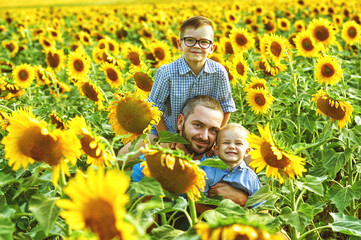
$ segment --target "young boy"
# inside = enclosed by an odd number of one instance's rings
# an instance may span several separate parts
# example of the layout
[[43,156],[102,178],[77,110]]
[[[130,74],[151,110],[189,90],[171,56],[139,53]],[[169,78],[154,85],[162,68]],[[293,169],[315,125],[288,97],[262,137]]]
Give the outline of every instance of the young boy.
[[242,190],[250,196],[254,194],[261,186],[256,173],[247,166],[243,159],[243,158],[247,156],[250,149],[249,144],[246,139],[249,131],[239,124],[234,123],[230,123],[221,128],[218,134],[216,142],[216,152],[218,152],[219,158],[230,168],[222,169],[211,167],[201,167],[206,172],[207,180],[206,178],[205,194],[209,196],[213,196],[212,190],[210,188],[219,182],[225,182],[230,184],[234,187]]
[[[176,133],[177,129],[177,119],[186,101],[194,96],[203,95],[207,95],[213,97],[221,104],[224,114],[223,126],[229,121],[230,113],[236,110],[232,94],[227,72],[223,66],[207,57],[210,54],[215,50],[216,45],[213,43],[214,33],[212,22],[203,16],[196,16],[190,18],[183,22],[181,26],[180,39],[177,40],[179,50],[183,52],[182,56],[178,59],[168,64],[161,66],[157,71],[154,82],[148,101],[153,103],[163,114],[158,125],[154,127],[148,135],[151,142],[156,138],[161,130],[165,130]],[[120,150],[118,154],[126,154],[131,144],[128,144]]]

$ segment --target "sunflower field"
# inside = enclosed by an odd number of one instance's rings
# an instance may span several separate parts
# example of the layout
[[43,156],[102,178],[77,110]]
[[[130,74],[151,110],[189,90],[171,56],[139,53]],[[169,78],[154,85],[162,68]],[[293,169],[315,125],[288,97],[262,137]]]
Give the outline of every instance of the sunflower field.
[[[254,0],[216,1],[156,1],[149,3],[132,2],[108,5],[80,4],[33,7],[1,7],[0,15],[0,239],[127,239],[231,239],[336,239],[361,239],[361,22],[361,2],[357,0],[288,0],[260,1]],[[196,161],[182,152],[149,145],[141,150],[148,160],[143,163],[145,177],[139,182],[131,182],[131,171],[125,170],[137,161],[124,164],[139,151],[135,145],[146,138],[152,124],[158,124],[161,112],[147,101],[157,68],[182,56],[177,47],[181,23],[188,18],[197,15],[205,16],[214,23],[216,51],[209,57],[223,65],[227,70],[237,111],[231,114],[230,122],[240,123],[250,130],[251,163],[263,187],[251,196],[244,207],[221,197],[209,198],[201,193],[205,175]],[[159,136],[159,142],[183,142],[178,136],[166,131]],[[214,208],[197,215],[195,208],[198,202]],[[118,156],[118,152],[126,143],[132,143],[129,153]],[[222,167],[222,161],[210,158],[205,165]]]

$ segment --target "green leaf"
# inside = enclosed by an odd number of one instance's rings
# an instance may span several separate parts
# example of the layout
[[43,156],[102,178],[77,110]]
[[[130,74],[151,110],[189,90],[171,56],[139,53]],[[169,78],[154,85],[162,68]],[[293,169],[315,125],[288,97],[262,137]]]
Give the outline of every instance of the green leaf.
[[4,216],[0,214],[0,239],[5,240],[12,240],[13,238],[13,234],[15,230],[15,225],[9,218]]
[[155,228],[151,231],[151,235],[157,239],[162,240],[169,240],[178,239],[179,236],[184,233],[183,231],[175,229],[172,226],[168,225],[165,225]]
[[161,186],[160,183],[153,178],[145,176],[144,176],[141,181],[137,182],[133,182],[131,183],[131,187],[137,194],[142,195],[154,195],[156,196],[165,195]]
[[246,203],[245,207],[248,207],[260,202],[269,200],[273,198],[274,198],[274,196],[273,192],[270,191],[269,185],[265,185],[261,187],[256,193],[249,197]]
[[0,215],[1,215],[5,217],[10,217],[12,214],[16,212],[17,211],[13,209],[8,206],[6,199],[6,198],[0,191]]
[[300,122],[303,126],[305,128],[311,133],[313,133],[315,129],[315,121],[310,121],[308,115],[304,115],[299,117],[300,121]]
[[183,138],[183,137],[178,134],[175,134],[171,132],[167,131],[160,131],[159,134],[159,138],[158,142],[161,143],[174,143],[189,144],[189,142]]
[[229,199],[225,199],[221,201],[219,207],[214,210],[224,215],[225,216],[239,218],[243,217],[246,213],[246,210],[235,203],[231,200]]
[[41,194],[34,194],[30,200],[29,204],[29,208],[42,227],[43,227],[46,233],[50,231],[59,215],[59,209],[56,205],[55,203],[57,199],[55,198],[49,198]]
[[355,193],[351,188],[352,187],[341,187],[341,186],[337,184],[333,184],[335,185],[332,185],[329,191],[328,197],[331,201],[331,202],[335,204],[336,208],[341,212],[343,212],[346,207],[350,205],[351,201],[356,198],[356,194]]
[[337,176],[336,175],[346,163],[345,156],[343,152],[336,152],[336,151],[332,149],[328,149],[322,158],[323,167],[326,168],[329,173],[333,177]]
[[11,176],[11,175],[0,172],[0,187],[2,187],[8,184],[15,182],[19,182],[22,180],[18,180]]
[[213,167],[221,169],[224,169],[228,168],[228,164],[227,166],[222,160],[217,157],[215,158],[209,158],[202,161],[198,166],[206,166]]
[[327,176],[320,177],[310,176],[312,175],[308,175],[303,178],[300,179],[300,181],[296,181],[296,186],[300,189],[307,189],[307,190],[321,196],[325,195],[324,194],[324,189],[322,183],[323,181],[327,179]]
[[360,199],[361,197],[361,181],[358,181],[352,185],[351,188],[354,192],[356,197],[356,199]]
[[313,211],[312,207],[308,204],[306,203],[302,203],[304,204],[301,204],[298,210],[294,212],[293,213],[290,207],[283,208],[279,216],[287,223],[292,226],[298,231],[302,233],[303,232],[304,232],[307,225],[312,221],[313,217]]
[[344,234],[355,236],[360,236],[361,234],[361,221],[358,219],[354,217],[350,216],[346,216],[341,213],[330,213],[334,220],[334,222],[329,224],[331,227],[333,231],[340,232]]
[[177,211],[181,211],[183,212],[187,211],[187,200],[185,198],[181,197],[180,197],[176,199],[176,203],[173,206],[165,208],[158,212],[159,213],[165,213]]

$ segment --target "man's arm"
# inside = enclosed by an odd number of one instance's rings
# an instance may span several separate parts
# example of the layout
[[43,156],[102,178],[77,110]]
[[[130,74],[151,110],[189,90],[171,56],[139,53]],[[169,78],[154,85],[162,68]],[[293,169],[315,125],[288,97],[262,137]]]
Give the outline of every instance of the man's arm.
[[211,197],[215,195],[220,195],[227,199],[229,199],[241,206],[244,207],[248,199],[248,194],[242,190],[240,189],[235,188],[229,184],[224,182],[218,182],[208,190],[208,196]]

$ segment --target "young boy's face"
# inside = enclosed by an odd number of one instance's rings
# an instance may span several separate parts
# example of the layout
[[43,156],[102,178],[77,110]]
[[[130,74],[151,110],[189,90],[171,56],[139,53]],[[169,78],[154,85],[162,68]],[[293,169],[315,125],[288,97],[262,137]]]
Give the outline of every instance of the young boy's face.
[[[205,49],[200,47],[199,43],[196,43],[193,47],[189,47],[185,45],[184,40],[177,39],[179,50],[183,52],[183,57],[184,55],[185,61],[189,64],[202,64],[206,61],[207,56],[213,52],[215,48],[215,44],[212,43],[209,47],[210,48]],[[206,39],[204,40],[209,40],[213,42],[213,31],[212,27],[208,25],[204,25],[196,29],[192,28],[186,28],[184,31],[183,38],[186,37],[191,37],[197,40]]]
[[232,169],[242,162],[244,157],[247,156],[249,151],[250,151],[249,144],[246,139],[246,135],[245,132],[238,128],[230,128],[232,129],[227,129],[220,132],[218,136],[216,149],[217,149],[220,159],[228,165]]

